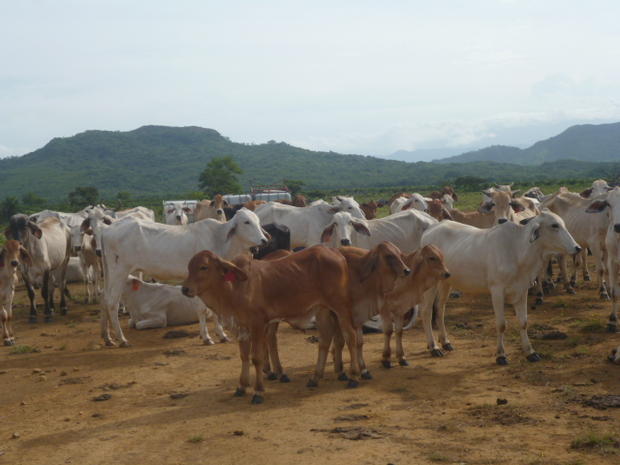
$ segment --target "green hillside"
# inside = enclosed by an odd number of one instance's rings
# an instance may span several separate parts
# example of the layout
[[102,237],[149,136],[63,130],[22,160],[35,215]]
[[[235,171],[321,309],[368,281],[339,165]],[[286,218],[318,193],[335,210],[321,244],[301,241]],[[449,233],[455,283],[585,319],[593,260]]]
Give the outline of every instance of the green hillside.
[[307,189],[343,189],[418,185],[425,186],[444,184],[462,176],[473,176],[499,182],[517,180],[579,179],[597,177],[611,177],[620,171],[620,162],[605,163],[555,161],[538,166],[527,166],[502,163],[478,162],[459,164],[409,163],[358,155],[343,155],[332,152],[316,152],[295,147],[285,143],[247,144],[233,142],[214,130],[197,127],[145,126],[129,132],[92,130],[65,138],[55,138],[42,148],[23,156],[0,160],[0,199],[9,196],[18,196],[31,192],[50,200],[64,199],[76,186],[96,186],[104,196],[111,196],[120,191],[126,191],[138,196],[167,196],[196,190],[199,175],[210,159],[217,156],[230,155],[239,163],[244,172],[240,179],[244,187],[260,184],[279,183],[283,178],[303,180]]

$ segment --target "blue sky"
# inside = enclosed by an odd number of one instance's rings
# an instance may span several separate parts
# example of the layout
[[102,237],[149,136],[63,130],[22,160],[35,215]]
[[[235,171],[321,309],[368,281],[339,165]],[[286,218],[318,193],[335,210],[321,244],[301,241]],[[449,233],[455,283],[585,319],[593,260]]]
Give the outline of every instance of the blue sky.
[[69,136],[88,129],[129,130],[145,124],[194,125],[213,128],[236,141],[258,143],[273,139],[313,149],[383,155],[402,149],[485,146],[491,143],[527,144],[577,122],[620,121],[620,1],[493,0],[429,1],[260,1],[104,1],[22,0],[3,4],[0,22],[0,156],[24,154],[41,146],[55,136]]

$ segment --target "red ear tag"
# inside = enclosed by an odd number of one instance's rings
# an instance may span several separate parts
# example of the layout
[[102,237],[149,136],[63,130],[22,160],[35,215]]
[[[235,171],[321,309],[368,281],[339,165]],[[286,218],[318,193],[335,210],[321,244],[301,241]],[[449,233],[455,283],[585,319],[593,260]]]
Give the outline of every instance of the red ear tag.
[[225,273],[224,277],[224,281],[232,282],[236,282],[237,278],[236,274],[232,271],[229,271]]
[[140,286],[140,282],[136,280],[133,280],[132,285],[132,290],[135,291],[139,290]]

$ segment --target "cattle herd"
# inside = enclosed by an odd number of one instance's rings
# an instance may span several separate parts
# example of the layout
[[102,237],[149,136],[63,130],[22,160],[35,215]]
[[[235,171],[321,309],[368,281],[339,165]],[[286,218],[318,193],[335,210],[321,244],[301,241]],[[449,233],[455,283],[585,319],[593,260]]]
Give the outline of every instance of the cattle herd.
[[[527,335],[528,294],[533,293],[537,304],[542,303],[545,289],[560,283],[572,294],[579,269],[589,281],[586,254],[593,255],[601,298],[613,301],[607,328],[615,333],[620,302],[620,189],[597,179],[588,190],[576,194],[564,188],[546,195],[535,187],[521,194],[509,185],[496,185],[484,191],[478,210],[468,212],[454,208],[459,196],[450,186],[428,195],[401,192],[388,201],[359,204],[352,197],[336,196],[329,202],[319,200],[309,204],[301,195],[290,204],[254,201],[236,208],[226,204],[221,195],[197,203],[195,208],[173,203],[164,207],[164,223],[156,222],[153,210],[141,207],[116,212],[99,204],[72,214],[46,210],[32,215],[14,214],[5,232],[7,240],[0,254],[0,301],[4,346],[16,343],[11,321],[15,286],[21,277],[30,298],[30,322],[38,321],[35,289],[41,289],[45,322],[53,320],[55,293],[58,289],[60,314],[67,314],[68,281],[73,263],[85,283],[89,303],[101,298],[101,335],[106,345],[129,345],[119,321],[119,311],[129,311],[129,327],[138,330],[199,322],[202,342],[213,345],[205,321],[213,319],[219,341],[229,341],[226,330],[237,338],[242,366],[237,395],[243,395],[250,386],[250,361],[255,372],[253,403],[263,403],[264,377],[289,381],[278,354],[277,329],[282,320],[296,328],[317,327],[319,336],[317,365],[307,385],[316,387],[323,375],[329,348],[333,347],[334,366],[339,379],[354,387],[371,376],[363,354],[363,327],[371,320],[384,332],[383,367],[392,365],[391,336],[396,333],[396,363],[407,366],[401,333],[420,313],[431,356],[441,356],[454,349],[444,324],[445,304],[453,291],[491,295],[497,334],[496,363],[508,364],[504,342],[506,305],[512,305],[518,318],[522,349],[530,363],[540,360]],[[377,207],[388,203],[391,215],[376,219]],[[345,374],[342,351],[346,344],[351,366]],[[620,347],[611,351],[610,360],[620,364]],[[552,263],[559,264],[559,276],[554,281]],[[433,335],[433,316],[439,337]],[[176,286],[160,282],[183,282]]]

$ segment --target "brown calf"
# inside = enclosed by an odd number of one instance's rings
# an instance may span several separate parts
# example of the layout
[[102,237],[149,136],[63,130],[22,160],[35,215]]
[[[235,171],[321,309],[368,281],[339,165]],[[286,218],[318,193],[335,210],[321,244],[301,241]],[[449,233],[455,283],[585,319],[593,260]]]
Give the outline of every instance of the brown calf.
[[433,217],[439,221],[446,219],[452,220],[453,219],[449,212],[441,200],[434,198],[428,203],[428,214]]
[[198,296],[225,321],[233,321],[237,328],[242,366],[239,386],[235,394],[242,396],[250,384],[250,351],[255,371],[255,393],[251,403],[263,403],[263,369],[267,328],[270,322],[277,320],[298,320],[310,317],[317,306],[326,307],[337,315],[350,351],[351,365],[349,386],[354,387],[358,385],[359,369],[356,332],[354,328],[351,299],[348,286],[349,277],[346,260],[338,251],[322,246],[315,246],[278,260],[268,261],[253,261],[247,256],[239,256],[232,262],[226,261],[209,251],[202,251],[191,259],[188,266],[188,277],[183,284],[183,293],[189,297]]
[[451,196],[454,201],[458,201],[458,196],[452,186],[444,186],[441,191],[434,191],[429,194],[429,197],[433,199],[442,199],[445,194]]
[[17,277],[17,270],[20,263],[32,264],[29,254],[19,242],[15,240],[8,240],[0,252],[0,320],[3,336],[5,346],[15,345],[15,340],[12,325],[12,304]]
[[371,202],[368,202],[360,204],[360,209],[364,212],[366,219],[375,219],[378,206],[377,202],[373,200],[369,201]]

